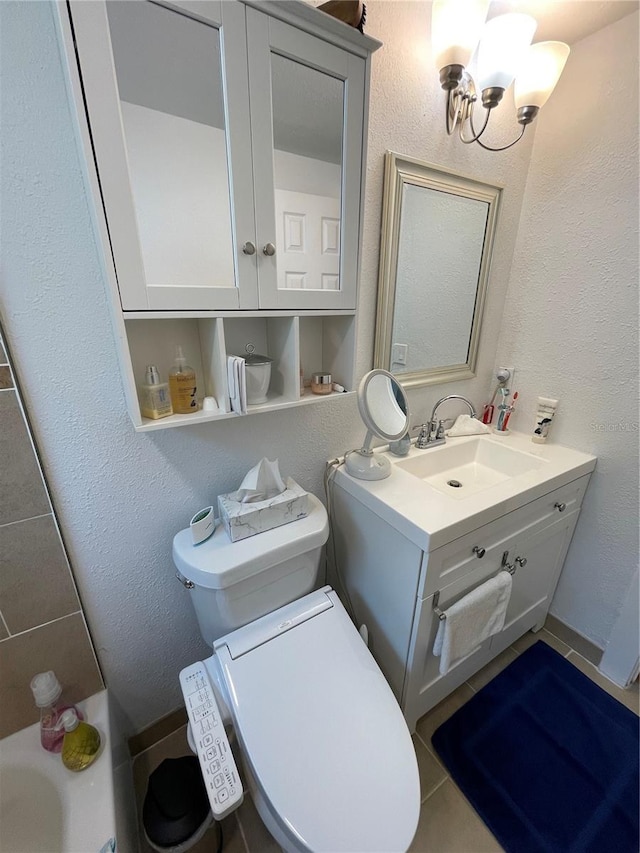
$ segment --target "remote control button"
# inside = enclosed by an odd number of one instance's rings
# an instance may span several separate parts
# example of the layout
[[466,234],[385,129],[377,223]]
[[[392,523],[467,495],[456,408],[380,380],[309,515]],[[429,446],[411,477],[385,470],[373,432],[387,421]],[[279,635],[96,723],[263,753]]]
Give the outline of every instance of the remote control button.
[[208,746],[213,743],[213,736],[209,734],[206,734],[203,739],[203,744],[205,747]]
[[217,796],[218,801],[221,803],[225,802],[229,797],[229,792],[226,787],[219,790]]
[[214,785],[216,788],[220,788],[223,784],[224,782],[223,774],[219,773],[213,778]]

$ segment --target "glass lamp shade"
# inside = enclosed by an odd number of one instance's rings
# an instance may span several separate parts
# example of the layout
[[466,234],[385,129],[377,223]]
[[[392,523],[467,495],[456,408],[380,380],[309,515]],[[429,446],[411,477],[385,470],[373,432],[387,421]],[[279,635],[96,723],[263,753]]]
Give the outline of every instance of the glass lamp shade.
[[510,86],[520,69],[537,26],[535,19],[528,15],[517,13],[510,13],[494,18],[485,24],[478,50],[477,79],[481,91],[495,86],[506,90]]
[[432,11],[432,47],[437,70],[449,65],[467,66],[478,41],[486,16],[490,0],[434,0]]
[[516,108],[527,106],[535,106],[539,108],[544,105],[553,91],[563,70],[570,52],[569,46],[561,42],[549,41],[531,45],[515,83],[515,100]]

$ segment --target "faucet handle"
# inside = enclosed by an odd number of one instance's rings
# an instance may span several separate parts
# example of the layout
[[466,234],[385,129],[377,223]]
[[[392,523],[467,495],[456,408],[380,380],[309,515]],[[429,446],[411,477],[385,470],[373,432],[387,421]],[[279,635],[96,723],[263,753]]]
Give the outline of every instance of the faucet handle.
[[430,441],[432,423],[430,422],[428,423],[424,423],[419,426],[419,432],[418,436],[416,440],[416,448],[421,449],[425,449],[428,445]]

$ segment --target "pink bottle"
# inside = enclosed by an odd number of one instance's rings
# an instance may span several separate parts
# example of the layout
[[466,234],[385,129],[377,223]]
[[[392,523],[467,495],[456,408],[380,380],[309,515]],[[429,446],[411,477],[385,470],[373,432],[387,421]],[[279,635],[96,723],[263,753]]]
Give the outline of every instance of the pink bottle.
[[83,719],[82,713],[73,705],[64,701],[62,697],[62,688],[53,670],[35,675],[30,684],[34,697],[36,706],[40,709],[40,722],[41,744],[46,750],[57,753],[61,752],[65,732],[64,727],[57,728],[62,713],[69,708],[75,709],[79,719]]

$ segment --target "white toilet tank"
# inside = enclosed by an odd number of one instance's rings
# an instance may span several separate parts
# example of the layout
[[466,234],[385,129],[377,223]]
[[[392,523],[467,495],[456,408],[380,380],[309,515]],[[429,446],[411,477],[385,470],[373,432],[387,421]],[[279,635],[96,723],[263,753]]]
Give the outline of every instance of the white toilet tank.
[[178,571],[195,585],[190,593],[202,636],[209,646],[218,638],[310,592],[316,583],[323,546],[327,540],[329,529],[326,509],[314,495],[308,495],[309,513],[306,517],[234,543],[230,541],[222,525],[218,525],[212,537],[196,546],[192,544],[191,532],[188,528],[175,535],[173,543],[173,559]]

